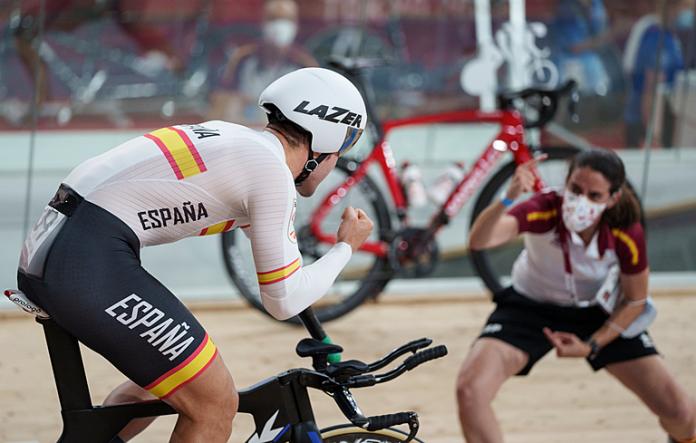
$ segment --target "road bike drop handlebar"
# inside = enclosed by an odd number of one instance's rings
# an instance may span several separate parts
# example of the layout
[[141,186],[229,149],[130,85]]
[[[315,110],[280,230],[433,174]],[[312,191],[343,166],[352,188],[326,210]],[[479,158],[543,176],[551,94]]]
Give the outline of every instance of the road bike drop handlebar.
[[577,90],[577,82],[573,80],[568,80],[562,86],[553,89],[537,88],[527,88],[520,91],[510,92],[501,92],[497,97],[499,110],[510,110],[519,108],[517,101],[521,100],[532,109],[536,110],[537,116],[533,119],[529,119],[525,114],[525,128],[538,128],[546,126],[554,117],[557,111],[560,99],[569,94],[568,108],[568,112],[574,122],[578,122],[578,116],[576,110],[576,106],[579,100],[579,94]]
[[[425,362],[443,357],[447,354],[447,349],[443,344],[432,348],[424,349],[432,344],[432,339],[423,338],[409,342],[395,349],[377,361],[368,364],[357,360],[351,360],[329,364],[328,354],[343,352],[339,345],[325,343],[327,336],[311,308],[306,308],[299,316],[312,338],[303,339],[298,343],[296,351],[300,357],[312,357],[315,372],[307,373],[304,381],[307,386],[322,390],[332,397],[343,414],[355,425],[370,431],[374,431],[392,426],[407,424],[410,432],[404,442],[412,441],[420,427],[416,412],[404,412],[379,416],[365,417],[348,389],[366,387],[392,380]],[[382,374],[372,374],[372,372],[382,369],[398,358],[408,353],[413,353],[395,368]]]

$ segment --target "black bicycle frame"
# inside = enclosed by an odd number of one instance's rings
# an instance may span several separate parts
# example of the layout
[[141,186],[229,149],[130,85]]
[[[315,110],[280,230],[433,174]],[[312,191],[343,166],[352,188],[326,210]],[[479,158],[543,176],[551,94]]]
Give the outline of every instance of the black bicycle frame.
[[[102,442],[107,443],[134,418],[177,414],[173,408],[161,400],[105,406],[92,404],[78,341],[51,319],[36,319],[43,326],[61,407],[61,414],[63,421],[63,430],[58,443]],[[307,388],[312,387],[320,389],[323,379],[320,374],[306,369],[293,369],[267,379],[239,392],[240,400],[238,412],[251,414],[255,421],[257,441],[308,443],[321,443],[321,437],[314,421],[314,416]],[[308,329],[315,338],[326,337],[320,324],[308,314],[303,314]]]

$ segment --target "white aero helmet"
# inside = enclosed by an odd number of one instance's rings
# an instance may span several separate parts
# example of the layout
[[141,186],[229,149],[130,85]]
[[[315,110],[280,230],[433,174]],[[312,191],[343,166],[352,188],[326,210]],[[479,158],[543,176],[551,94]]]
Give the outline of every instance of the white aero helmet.
[[344,154],[356,144],[366,126],[367,116],[365,104],[359,91],[347,78],[333,71],[324,68],[311,67],[296,70],[277,79],[262,92],[259,98],[259,104],[268,114],[273,111],[266,105],[274,105],[286,119],[306,130],[312,135],[310,150],[319,153],[335,153]]

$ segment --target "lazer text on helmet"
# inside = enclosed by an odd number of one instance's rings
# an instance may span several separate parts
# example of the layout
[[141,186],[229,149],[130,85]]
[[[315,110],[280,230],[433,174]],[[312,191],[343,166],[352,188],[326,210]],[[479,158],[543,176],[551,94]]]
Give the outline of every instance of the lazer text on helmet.
[[309,101],[304,100],[296,108],[295,106],[294,111],[310,115],[316,115],[318,118],[336,123],[341,123],[356,127],[360,127],[362,119],[362,116],[347,109],[335,106],[331,107],[327,105],[319,105],[311,109],[308,109]]

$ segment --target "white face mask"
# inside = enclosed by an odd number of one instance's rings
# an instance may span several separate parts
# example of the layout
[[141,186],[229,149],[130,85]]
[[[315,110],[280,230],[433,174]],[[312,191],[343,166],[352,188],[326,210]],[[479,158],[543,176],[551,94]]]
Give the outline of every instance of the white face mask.
[[565,226],[570,230],[578,233],[590,227],[599,219],[606,207],[606,203],[599,203],[591,202],[585,195],[578,195],[566,189],[564,193],[562,207],[562,215]]
[[265,39],[279,47],[287,47],[293,42],[297,31],[297,26],[295,22],[289,19],[276,19],[263,24],[263,34]]

